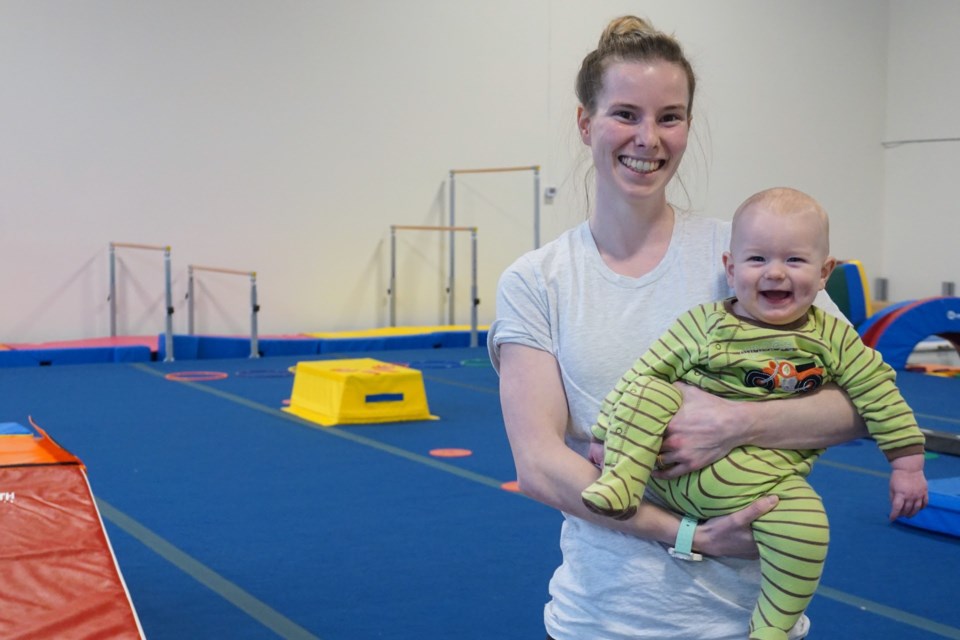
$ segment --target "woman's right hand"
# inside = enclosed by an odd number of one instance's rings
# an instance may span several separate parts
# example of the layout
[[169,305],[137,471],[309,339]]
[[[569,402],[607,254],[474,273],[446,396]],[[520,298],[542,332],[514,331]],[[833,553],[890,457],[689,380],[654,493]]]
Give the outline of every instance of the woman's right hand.
[[780,499],[774,495],[766,495],[739,511],[730,514],[709,519],[697,526],[694,534],[693,549],[702,554],[712,556],[725,556],[749,559],[755,559],[759,557],[758,549],[752,533],[751,523],[774,508]]
[[703,468],[724,457],[735,447],[747,443],[744,431],[748,423],[743,412],[744,403],[732,401],[690,385],[678,382],[673,385],[683,394],[683,402],[667,427],[660,451],[665,468],[654,470],[653,476],[662,479],[672,479]]
[[676,383],[683,394],[682,406],[668,425],[661,448],[665,469],[653,472],[655,478],[672,479],[707,466],[725,456],[734,448],[746,444],[767,448],[796,449],[821,449],[869,435],[864,423],[846,394],[834,384],[828,384],[814,392],[776,402],[757,402],[733,401],[716,396],[694,386]]

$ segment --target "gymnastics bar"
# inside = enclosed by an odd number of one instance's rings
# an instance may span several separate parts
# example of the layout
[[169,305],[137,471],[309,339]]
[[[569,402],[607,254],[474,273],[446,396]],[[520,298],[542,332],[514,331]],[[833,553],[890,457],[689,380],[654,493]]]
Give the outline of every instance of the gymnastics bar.
[[251,323],[250,358],[259,358],[258,333],[258,313],[260,309],[257,298],[256,272],[195,265],[188,265],[188,335],[194,335],[194,272],[201,271],[237,275],[250,276]]
[[171,247],[167,245],[159,245],[110,242],[109,247],[110,276],[109,289],[110,313],[110,337],[116,337],[117,329],[116,317],[117,313],[116,304],[116,249],[121,248],[162,251],[164,255],[165,281],[165,301],[166,305],[165,324],[165,353],[164,362],[174,361],[172,317],[174,310],[172,302],[171,256]]
[[[540,244],[540,166],[535,164],[530,166],[519,166],[472,169],[452,169],[449,173],[449,225],[452,227],[456,226],[455,210],[456,206],[455,187],[455,175],[463,174],[504,173],[509,172],[532,171],[534,180],[534,249],[539,248]],[[454,312],[454,302],[453,283],[455,271],[455,261],[453,237],[453,232],[451,232],[449,241],[450,249],[449,259],[450,265],[449,269],[450,291],[448,302],[449,307],[448,312],[451,324],[453,324]]]
[[925,446],[925,450],[957,456],[960,455],[960,434],[933,430],[925,428],[920,428],[926,439]]
[[[388,291],[389,305],[390,327],[396,327],[396,232],[402,230],[429,231],[449,231],[451,240],[450,245],[450,253],[453,254],[453,234],[457,232],[469,231],[471,235],[472,269],[471,294],[473,301],[471,308],[471,322],[470,347],[478,347],[478,326],[477,307],[479,303],[477,281],[477,227],[455,226],[391,225],[391,251],[390,282]],[[452,301],[454,281],[451,276],[448,287],[448,296]],[[449,324],[453,325],[453,310],[450,306]]]

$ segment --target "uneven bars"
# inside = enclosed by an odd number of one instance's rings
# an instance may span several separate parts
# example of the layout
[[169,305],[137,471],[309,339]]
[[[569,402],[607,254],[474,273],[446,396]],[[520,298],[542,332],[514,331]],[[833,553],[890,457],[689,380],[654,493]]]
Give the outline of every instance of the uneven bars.
[[164,251],[166,316],[165,321],[165,353],[164,362],[170,362],[174,360],[173,349],[174,351],[172,320],[174,309],[172,301],[171,254],[171,245],[109,242],[109,266],[110,272],[109,277],[110,327],[111,337],[115,337],[117,329],[116,324],[116,260],[115,249],[120,248],[127,248]]
[[109,246],[117,248],[130,248],[150,250],[154,250],[169,251],[171,247],[168,245],[158,245],[134,243],[125,243],[111,242]]
[[250,276],[251,291],[250,295],[251,305],[251,325],[250,358],[260,358],[258,343],[258,313],[260,309],[257,299],[256,271],[231,269],[196,265],[188,265],[188,335],[194,335],[194,271],[202,271],[233,275]]
[[253,276],[257,275],[255,271],[251,271],[230,269],[213,267],[209,267],[197,265],[188,265],[188,268],[192,268],[195,271],[204,271],[238,275]]
[[[533,228],[534,250],[540,247],[540,165],[500,167],[472,169],[450,169],[449,174],[449,221],[452,228],[456,223],[456,174],[464,174],[500,173],[507,172],[532,171],[534,182],[534,213]],[[449,268],[450,294],[448,298],[448,314],[452,321],[455,305],[453,288],[454,276],[456,265],[453,233],[451,230],[449,240]]]
[[391,228],[397,230],[424,230],[447,231],[476,231],[478,227],[466,226],[434,226],[412,225],[391,225]]
[[[478,344],[478,330],[477,307],[479,303],[477,281],[477,227],[463,226],[392,225],[391,225],[390,266],[389,286],[388,290],[390,326],[396,326],[396,231],[405,230],[449,231],[451,239],[450,251],[452,255],[452,240],[456,231],[469,231],[471,235],[472,274],[471,291],[473,302],[471,309],[471,323],[470,346],[475,348]],[[451,276],[448,286],[448,297],[452,301],[454,281]],[[453,325],[453,309],[451,305],[448,321]]]
[[[475,233],[477,229],[476,227],[457,226],[452,225],[448,226],[401,225],[391,225],[392,231],[399,230],[416,230],[449,231],[449,249],[450,261],[448,279],[448,321],[450,325],[454,324],[455,307],[454,302],[455,297],[454,288],[455,278],[454,271],[455,267],[454,258],[454,232],[459,231],[471,231]],[[391,326],[395,326],[395,312],[391,304]],[[392,255],[395,250],[395,242],[392,241],[391,247]]]
[[527,171],[531,170],[535,171],[539,171],[540,167],[539,165],[533,165],[529,166],[500,167],[496,168],[466,169],[456,169],[450,170],[450,174],[488,173]]

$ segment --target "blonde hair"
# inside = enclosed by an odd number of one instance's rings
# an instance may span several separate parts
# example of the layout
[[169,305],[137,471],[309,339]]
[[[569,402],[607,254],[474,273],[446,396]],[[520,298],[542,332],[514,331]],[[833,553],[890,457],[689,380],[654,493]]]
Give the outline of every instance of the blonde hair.
[[576,94],[582,106],[589,115],[595,113],[598,97],[603,88],[603,75],[610,62],[627,61],[654,61],[659,60],[680,65],[687,77],[689,95],[687,109],[691,116],[696,84],[695,74],[680,44],[675,38],[656,29],[649,22],[634,16],[624,16],[611,20],[601,36],[597,48],[583,59],[576,81]]
[[816,199],[801,191],[786,187],[776,187],[763,190],[752,195],[739,206],[734,214],[732,224],[732,236],[736,237],[739,224],[745,216],[745,212],[756,206],[761,206],[766,210],[781,215],[797,215],[807,213],[814,213],[822,227],[821,234],[825,252],[829,255],[829,217],[826,211]]

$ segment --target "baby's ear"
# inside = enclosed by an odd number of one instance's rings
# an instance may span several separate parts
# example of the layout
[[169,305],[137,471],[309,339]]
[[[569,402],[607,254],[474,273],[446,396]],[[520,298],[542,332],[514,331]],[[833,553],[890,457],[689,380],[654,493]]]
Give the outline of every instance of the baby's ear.
[[728,286],[732,289],[734,285],[734,262],[733,257],[730,251],[725,251],[722,255],[722,261],[725,273],[727,278]]
[[828,256],[824,262],[822,267],[820,288],[824,289],[831,274],[837,264],[837,260],[833,256]]

